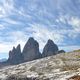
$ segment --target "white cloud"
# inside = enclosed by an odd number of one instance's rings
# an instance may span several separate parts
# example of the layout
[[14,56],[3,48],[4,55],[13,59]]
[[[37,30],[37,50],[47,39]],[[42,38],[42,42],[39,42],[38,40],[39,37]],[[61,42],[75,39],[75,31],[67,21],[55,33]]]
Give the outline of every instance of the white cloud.
[[56,19],[56,22],[60,23],[61,22],[65,24],[66,24],[66,16],[61,15],[60,14],[58,19]]
[[3,18],[5,14],[5,12],[2,6],[0,6],[0,18]]
[[80,19],[76,17],[71,17],[70,21],[69,22],[70,26],[71,24],[73,28],[76,32],[80,33]]
[[16,13],[20,13],[18,14],[22,16],[20,17],[24,17],[30,19],[31,19],[31,16],[25,12],[27,11],[22,7],[21,6],[20,10],[15,10],[18,12]]
[[5,18],[4,21],[9,24],[21,24],[21,22],[19,21],[8,18]]
[[13,46],[15,46],[15,47],[19,44],[21,44],[21,50],[22,50],[28,38],[27,37],[24,33],[25,32],[18,31],[14,31],[16,32],[9,32],[8,35],[8,39],[12,41],[8,42],[7,43],[5,39],[5,43],[4,41],[0,41],[0,53],[8,53],[11,49],[12,51]]
[[[66,15],[60,14],[56,20],[59,23],[61,22],[65,24],[69,24],[69,25],[72,25],[73,29],[76,31],[79,29],[80,30],[80,27],[79,27],[80,26],[80,18],[76,16],[72,16],[67,14]],[[67,26],[68,28],[69,26]],[[79,32],[80,32],[80,31]]]
[[[68,15],[64,15],[60,14],[58,18],[57,17],[56,22],[66,24],[64,25],[61,24],[60,27],[62,26],[63,30],[59,30],[60,33],[66,34],[71,38],[75,39],[80,33],[80,19],[79,18],[75,16],[71,16],[67,14]],[[65,29],[66,26],[67,29]],[[68,30],[68,28],[69,28],[69,29]]]
[[21,44],[21,48],[22,50],[24,46],[28,39],[28,35],[25,34],[25,32],[19,31],[14,31],[9,33],[9,37],[8,38],[13,41],[11,42],[13,43],[17,46],[19,44]]
[[0,43],[0,53],[8,53],[9,51],[13,46],[14,45],[4,43]]
[[80,19],[76,17],[73,16],[71,17],[67,20],[68,24],[72,26],[72,30],[69,34],[69,37],[74,38],[74,39],[78,36],[80,35]]
[[13,9],[14,9],[13,2],[13,0],[1,0],[0,3],[1,3],[0,8],[0,18],[2,18],[6,17],[11,14]]
[[0,43],[0,53],[7,53],[8,54],[11,49],[12,51],[13,46],[16,47],[17,47],[18,44],[21,44],[21,49],[22,51],[25,44],[26,43],[22,40],[18,40],[15,42],[6,42]]
[[11,38],[12,39],[14,40],[12,41],[22,40],[20,39],[25,40],[27,37],[23,31],[13,31],[8,33]]
[[21,44],[21,50],[22,50],[25,43],[24,41],[20,40],[19,40],[15,42],[11,42],[7,43],[7,42],[0,43],[0,53],[7,53],[8,54],[11,49],[12,51],[13,46],[17,47],[18,44]]
[[14,13],[19,11],[14,7],[14,1],[12,0],[1,0],[0,3],[0,19],[3,19],[1,20],[5,22],[3,23],[7,22],[9,24],[21,24],[21,22],[16,20],[10,19],[9,16],[13,14],[16,14]]
[[6,29],[5,28],[3,24],[0,24],[0,30]]

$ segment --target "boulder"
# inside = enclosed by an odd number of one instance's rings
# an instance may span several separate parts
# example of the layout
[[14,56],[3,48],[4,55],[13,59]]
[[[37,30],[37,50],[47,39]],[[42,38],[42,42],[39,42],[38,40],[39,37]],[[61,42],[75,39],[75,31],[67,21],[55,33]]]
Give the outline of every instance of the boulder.
[[63,50],[59,50],[58,53],[65,53],[65,51]]

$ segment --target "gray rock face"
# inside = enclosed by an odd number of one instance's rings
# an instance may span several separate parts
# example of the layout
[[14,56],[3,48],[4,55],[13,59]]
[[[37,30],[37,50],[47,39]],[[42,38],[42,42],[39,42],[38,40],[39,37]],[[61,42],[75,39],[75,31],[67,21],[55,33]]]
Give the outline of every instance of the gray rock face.
[[57,54],[58,52],[58,47],[53,41],[49,39],[43,50],[42,57],[45,57]]
[[20,44],[16,47],[17,48],[13,47],[13,50],[9,52],[9,57],[8,62],[11,64],[17,64],[22,62],[23,61],[23,57],[21,53],[21,51]]
[[38,42],[31,37],[30,37],[28,41],[25,45],[23,49],[23,52],[22,53],[24,57],[24,61],[29,61],[40,58],[41,56],[40,52],[39,51],[39,46]]

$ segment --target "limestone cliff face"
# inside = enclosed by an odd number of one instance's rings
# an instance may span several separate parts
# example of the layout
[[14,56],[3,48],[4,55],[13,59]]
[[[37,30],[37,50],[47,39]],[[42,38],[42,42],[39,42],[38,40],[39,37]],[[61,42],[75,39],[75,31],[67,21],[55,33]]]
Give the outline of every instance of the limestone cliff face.
[[20,44],[16,47],[17,48],[13,47],[12,51],[9,52],[9,57],[8,62],[11,64],[17,64],[22,62],[23,61],[23,57],[21,53],[21,51]]
[[24,57],[24,61],[29,61],[40,58],[41,56],[40,52],[39,51],[39,46],[38,42],[31,37],[30,37],[26,44],[25,45],[23,49],[23,52],[22,53]]
[[58,47],[53,41],[49,39],[43,50],[42,56],[45,57],[57,54],[58,52]]

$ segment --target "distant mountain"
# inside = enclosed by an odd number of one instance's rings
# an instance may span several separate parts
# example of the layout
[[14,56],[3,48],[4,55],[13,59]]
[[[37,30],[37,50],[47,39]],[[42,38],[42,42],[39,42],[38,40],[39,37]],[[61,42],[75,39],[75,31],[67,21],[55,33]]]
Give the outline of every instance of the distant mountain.
[[0,58],[0,62],[3,62],[8,60],[5,58],[1,59]]

